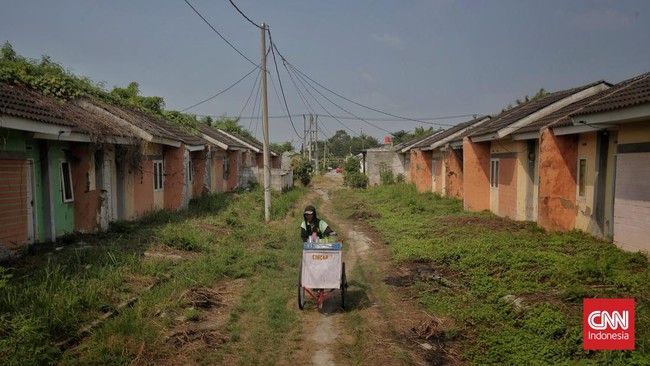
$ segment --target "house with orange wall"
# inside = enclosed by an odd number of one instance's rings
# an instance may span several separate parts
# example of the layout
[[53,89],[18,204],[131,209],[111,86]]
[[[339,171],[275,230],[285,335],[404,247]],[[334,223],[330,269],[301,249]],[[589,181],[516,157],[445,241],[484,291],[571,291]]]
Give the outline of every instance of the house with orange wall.
[[[650,73],[645,73],[612,86],[610,93],[571,114],[574,128],[590,128],[594,130],[579,137],[578,148],[582,148],[584,143],[595,145],[596,159],[592,162],[588,160],[589,154],[578,151],[577,191],[585,193],[585,206],[593,201],[593,207],[589,211],[595,213],[596,217],[576,217],[576,226],[589,224],[595,220],[597,226],[601,216],[606,218],[604,232],[621,248],[631,251],[650,251],[650,186],[648,182],[650,178]],[[598,189],[603,185],[610,189]]]
[[411,156],[410,173],[411,180],[420,192],[430,191],[452,198],[462,198],[463,191],[462,186],[462,146],[454,148],[447,144],[472,127],[476,127],[489,120],[490,116],[483,116],[459,124],[434,135],[430,136],[403,150],[404,152],[409,151]]
[[583,86],[552,93],[538,99],[523,104],[502,113],[473,131],[464,141],[463,150],[465,195],[464,202],[465,209],[472,211],[489,210],[497,215],[523,221],[537,221],[537,201],[538,197],[537,182],[539,178],[539,139],[513,140],[512,133],[556,111],[608,88],[609,84],[600,81]]

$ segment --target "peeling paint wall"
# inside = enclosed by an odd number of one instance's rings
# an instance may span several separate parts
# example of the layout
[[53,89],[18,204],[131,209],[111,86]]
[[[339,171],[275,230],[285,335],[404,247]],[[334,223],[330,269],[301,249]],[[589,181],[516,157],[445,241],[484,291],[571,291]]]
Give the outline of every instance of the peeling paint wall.
[[93,152],[88,144],[75,144],[72,148],[71,152],[75,158],[71,165],[74,196],[74,231],[95,233],[99,228],[99,214],[101,206],[101,191],[96,188],[96,179],[95,161]]
[[431,166],[432,174],[432,184],[431,188],[433,192],[443,195],[444,194],[443,189],[445,182],[445,174],[443,160],[443,155],[438,151],[432,154]]
[[185,174],[186,170],[185,161],[185,155],[186,151],[185,147],[182,143],[179,148],[168,146],[164,146],[164,201],[163,208],[165,209],[174,211],[182,207],[185,196]]
[[596,182],[596,154],[597,134],[595,130],[594,132],[585,133],[578,135],[578,154],[577,159],[586,159],[586,177],[585,196],[581,197],[576,193],[576,221],[575,228],[593,234],[600,233],[596,220],[594,206],[594,193]]
[[463,166],[462,155],[462,150],[458,151],[453,149],[448,145],[444,153],[445,155],[444,159],[445,167],[445,195],[450,198],[463,199],[464,197]]
[[571,135],[555,136],[550,129],[544,128],[540,136],[540,154],[539,211],[538,224],[546,230],[555,231],[569,231],[574,229],[576,221],[576,182],[578,151],[578,135]]
[[468,211],[481,211],[490,209],[490,183],[489,179],[490,159],[490,143],[475,143],[465,137],[463,147],[464,183],[464,208]]
[[411,182],[414,183],[418,192],[430,192],[432,185],[431,160],[432,155],[430,151],[412,150],[410,153],[411,159],[410,170],[410,174],[409,174]]

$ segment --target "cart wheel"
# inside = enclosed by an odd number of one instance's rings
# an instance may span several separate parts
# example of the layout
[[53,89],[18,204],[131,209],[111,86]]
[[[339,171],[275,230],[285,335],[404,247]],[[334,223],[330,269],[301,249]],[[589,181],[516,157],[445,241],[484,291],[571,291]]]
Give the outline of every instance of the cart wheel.
[[343,261],[342,265],[341,284],[340,283],[341,299],[341,306],[344,310],[345,308],[345,298],[347,290],[348,285],[347,282],[345,270],[345,264]]
[[301,263],[299,268],[298,279],[298,305],[300,310],[303,310],[305,302],[305,289],[302,285],[302,263]]

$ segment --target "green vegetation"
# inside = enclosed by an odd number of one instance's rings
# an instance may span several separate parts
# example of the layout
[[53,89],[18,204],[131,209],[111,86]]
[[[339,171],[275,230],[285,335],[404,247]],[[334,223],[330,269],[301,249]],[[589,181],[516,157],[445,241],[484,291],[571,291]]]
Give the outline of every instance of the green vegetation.
[[[413,185],[382,185],[363,190],[337,191],[334,204],[343,215],[365,217],[390,246],[393,260],[403,265],[427,265],[437,276],[422,276],[414,285],[418,292],[417,301],[433,316],[451,319],[451,326],[438,341],[448,342],[472,364],[593,364],[597,363],[635,365],[647,364],[650,354],[650,265],[645,254],[620,251],[611,243],[595,239],[581,232],[561,233],[547,233],[532,224],[516,222],[486,213],[464,213],[461,201],[444,199],[437,195],[417,193]],[[586,298],[636,298],[636,351],[583,351],[582,346],[582,300]]]
[[[186,360],[191,364],[222,359],[234,349],[242,349],[240,364],[264,363],[287,354],[273,350],[291,346],[291,340],[281,337],[290,329],[299,329],[295,313],[288,311],[285,304],[295,297],[295,270],[298,266],[300,246],[296,245],[296,219],[283,220],[307,190],[295,189],[283,194],[274,193],[271,215],[274,222],[264,225],[263,195],[258,191],[214,195],[192,201],[188,210],[177,212],[156,212],[137,222],[115,222],[108,232],[95,235],[77,235],[69,238],[70,243],[62,250],[26,257],[7,265],[0,273],[0,357],[3,365],[43,365],[129,364],[140,356],[153,361],[173,356],[174,347],[160,342],[169,342],[167,331],[184,322],[195,322],[205,316],[205,309],[199,306],[213,293],[216,306],[220,295],[215,286],[224,281],[255,277],[253,288],[244,288],[241,304],[228,321],[229,334],[210,336],[224,345],[195,350],[195,360]],[[241,323],[249,317],[258,316],[259,310],[267,313],[262,322],[256,321],[254,330]],[[90,332],[81,330],[102,318],[107,318]],[[246,337],[255,337],[255,342],[242,339],[242,327],[246,329]]]
[[360,160],[354,157],[351,157],[346,161],[343,172],[344,177],[344,181],[349,187],[356,188],[364,188],[368,185],[368,180],[367,176],[363,173],[359,171],[360,167]]

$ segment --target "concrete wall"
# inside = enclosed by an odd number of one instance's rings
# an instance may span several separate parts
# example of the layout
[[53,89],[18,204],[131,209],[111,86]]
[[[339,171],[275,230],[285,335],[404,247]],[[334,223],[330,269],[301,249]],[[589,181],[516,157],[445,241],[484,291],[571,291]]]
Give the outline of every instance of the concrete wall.
[[448,145],[444,152],[445,172],[445,196],[452,198],[463,199],[464,197],[463,167],[462,150],[458,151],[453,149]]
[[576,218],[576,182],[578,151],[578,135],[570,135],[555,136],[550,129],[544,128],[540,136],[540,156],[539,209],[538,224],[545,229],[552,231],[569,231],[575,228]]
[[469,138],[465,138],[463,144],[464,186],[464,208],[468,211],[475,211],[490,210],[490,205],[490,143],[474,143]]
[[432,174],[432,181],[431,190],[436,193],[444,195],[445,179],[445,166],[443,161],[444,157],[438,150],[432,154],[431,166]]
[[205,194],[209,193],[209,189],[205,186],[206,180],[206,174],[207,154],[206,150],[202,150],[189,153],[192,160],[194,169],[194,179],[192,183],[192,194],[191,198],[197,198]]
[[432,152],[430,151],[412,150],[411,152],[409,181],[415,185],[418,192],[430,192],[432,185],[432,174],[431,170]]
[[[575,228],[581,230],[594,234],[600,232],[596,221],[594,207],[594,193],[596,182],[596,154],[597,134],[595,130],[594,132],[585,133],[578,135],[578,142],[577,159],[586,159],[586,177],[585,197],[580,197],[576,192],[576,217]],[[576,191],[577,189],[578,177],[576,174]],[[576,161],[576,168],[578,164]]]
[[366,154],[366,174],[368,177],[368,185],[376,185],[381,184],[380,175],[380,168],[383,163],[392,170],[393,176],[397,176],[399,174],[403,174],[407,180],[412,178],[405,169],[406,160],[404,154],[397,154],[396,152],[388,150],[368,150]]

